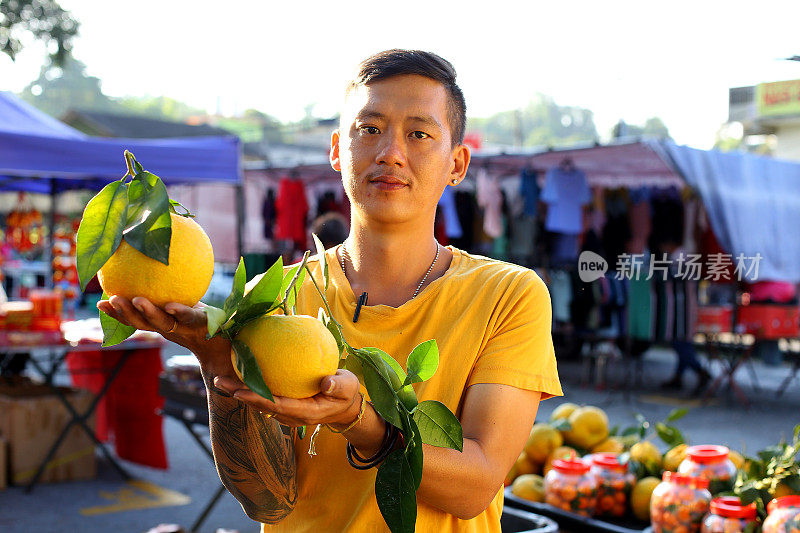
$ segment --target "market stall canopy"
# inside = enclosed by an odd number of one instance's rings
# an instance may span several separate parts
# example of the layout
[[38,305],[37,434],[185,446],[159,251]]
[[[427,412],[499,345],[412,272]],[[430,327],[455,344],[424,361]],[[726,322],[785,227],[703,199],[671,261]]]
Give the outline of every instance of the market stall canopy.
[[793,282],[800,282],[800,239],[796,236],[800,224],[800,163],[740,152],[705,151],[675,144],[671,142],[660,142],[654,148],[663,150],[664,157],[672,162],[689,184],[699,192],[708,215],[714,232],[723,248],[735,257],[742,253],[745,258],[760,256],[757,279]]
[[472,164],[473,168],[486,161],[494,170],[511,174],[519,172],[525,166],[546,170],[557,166],[566,159],[571,159],[574,165],[585,173],[589,186],[611,188],[622,187],[626,188],[651,187],[682,187],[684,182],[679,172],[661,157],[648,141],[627,141],[623,140],[604,145],[593,144],[534,152],[504,153],[493,153],[487,150],[474,155]]
[[131,151],[146,169],[160,176],[167,185],[206,182],[239,183],[240,179],[239,163],[240,153],[239,139],[234,136],[154,139],[93,138],[63,124],[19,99],[10,92],[0,91],[0,190],[17,190],[52,193],[70,189],[82,188],[99,189],[110,180],[120,178],[125,172],[123,154],[126,149]]

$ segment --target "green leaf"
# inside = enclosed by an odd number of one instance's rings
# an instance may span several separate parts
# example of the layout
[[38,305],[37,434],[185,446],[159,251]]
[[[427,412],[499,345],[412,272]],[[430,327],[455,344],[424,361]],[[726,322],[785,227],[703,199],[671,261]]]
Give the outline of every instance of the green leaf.
[[[170,207],[170,211],[178,215],[183,216],[190,218],[195,218],[195,215],[191,214],[189,210],[184,206],[175,200],[169,198]],[[178,209],[179,208],[184,211],[179,213]]]
[[244,382],[250,390],[271,401],[275,401],[268,387],[265,383],[260,369],[250,348],[242,341],[235,339],[232,342],[232,346],[236,355],[236,364],[237,368],[244,378]]
[[375,484],[376,499],[383,518],[392,533],[413,533],[415,529],[417,506],[413,475],[409,464],[402,450],[398,449],[390,453],[378,469]]
[[358,357],[354,356],[350,357],[346,357],[345,361],[344,368],[353,373],[358,379],[360,383],[365,383],[362,365]]
[[367,347],[362,349],[376,355],[380,356],[381,359],[388,367],[386,374],[399,399],[406,409],[410,411],[414,409],[418,403],[415,391],[410,385],[401,386],[406,381],[406,374],[398,362],[389,354],[377,348]]
[[[300,268],[305,266],[301,264],[290,268],[283,277],[280,294],[281,294],[282,302],[290,309],[295,306],[296,300],[296,290],[289,290],[292,285],[295,289],[303,284],[305,274],[305,270]],[[291,283],[297,273],[297,278],[293,285]]]
[[132,167],[135,173],[139,173],[143,172],[143,167],[138,161],[132,153],[125,149],[124,155],[126,159],[130,161]]
[[655,425],[656,432],[660,439],[664,442],[671,448],[684,443],[684,437],[678,429],[672,426],[660,422]]
[[84,211],[77,234],[77,268],[81,289],[85,290],[86,286],[99,270],[108,260],[120,244],[126,223],[128,203],[127,188],[122,181],[116,181],[107,185],[89,201]]
[[283,267],[282,258],[279,257],[276,261],[263,275],[247,294],[241,300],[234,316],[234,321],[240,326],[253,319],[262,316],[271,310],[275,308],[282,298],[281,292],[281,288],[283,280]]
[[688,413],[688,409],[684,408],[676,408],[671,411],[667,416],[664,422],[671,422],[676,421],[684,417]]
[[213,337],[228,320],[229,318],[228,314],[222,309],[212,306],[207,306],[203,308],[203,310],[207,317],[207,325],[208,331],[207,338]]
[[341,357],[345,348],[345,342],[340,328],[336,322],[326,315],[324,309],[320,308],[319,310],[318,317],[331,333],[336,341],[339,352]]
[[407,362],[407,369],[408,375],[404,381],[404,385],[425,381],[433,376],[438,367],[439,361],[438,345],[434,339],[418,344],[409,355]]
[[[128,338],[136,331],[135,327],[129,326],[122,323],[113,318],[102,311],[98,311],[101,325],[103,332],[103,338],[102,345],[103,347],[116,345],[122,342]],[[100,299],[107,300],[108,296],[104,291]]]
[[407,444],[405,450],[406,458],[409,464],[414,481],[415,491],[418,490],[422,480],[423,470],[423,451],[421,433],[416,423],[408,413],[404,412],[402,415],[404,426],[403,432]]
[[398,413],[398,400],[394,391],[385,376],[381,375],[373,363],[368,357],[360,356],[361,367],[364,378],[364,384],[367,389],[372,405],[381,417],[398,428],[402,428],[402,422]]
[[413,418],[419,428],[423,443],[439,447],[448,447],[459,451],[463,451],[463,432],[460,422],[446,406],[440,402],[432,400],[428,400],[420,403],[413,412]]
[[243,298],[247,279],[246,274],[246,269],[243,258],[241,256],[234,275],[232,288],[231,292],[224,302],[223,309],[229,317],[237,307]]
[[166,187],[159,177],[146,171],[137,174],[128,185],[128,200],[129,204],[127,221],[128,225],[124,232],[124,237],[127,243],[145,255],[168,265],[169,259],[169,248],[171,237],[171,220],[169,210],[169,199]]
[[324,246],[320,240],[317,235],[312,233],[312,237],[314,241],[317,253],[319,260],[323,266],[324,288],[325,293],[327,294],[327,290],[329,286],[329,273],[328,266],[325,254],[325,250]]

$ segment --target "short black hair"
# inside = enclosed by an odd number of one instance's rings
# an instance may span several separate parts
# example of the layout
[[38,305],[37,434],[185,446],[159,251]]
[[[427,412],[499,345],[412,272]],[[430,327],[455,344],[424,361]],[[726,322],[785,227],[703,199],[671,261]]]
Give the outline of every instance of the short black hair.
[[347,95],[356,87],[367,85],[372,82],[400,75],[420,75],[441,83],[447,91],[449,96],[448,116],[453,146],[463,143],[466,126],[466,102],[462,91],[456,83],[456,71],[451,63],[434,53],[418,50],[391,49],[372,55],[360,63],[356,77],[347,84]]

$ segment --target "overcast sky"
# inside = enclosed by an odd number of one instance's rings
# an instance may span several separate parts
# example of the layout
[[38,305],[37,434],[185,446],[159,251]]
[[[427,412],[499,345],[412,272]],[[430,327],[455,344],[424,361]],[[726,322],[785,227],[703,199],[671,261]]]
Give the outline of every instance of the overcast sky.
[[[103,92],[111,96],[168,96],[214,112],[219,109],[229,114],[253,107],[287,121],[299,119],[308,104],[316,104],[315,115],[332,115],[337,111],[344,83],[362,58],[386,48],[421,48],[438,53],[453,62],[472,117],[525,106],[537,92],[553,96],[558,104],[580,106],[593,110],[599,133],[604,136],[618,119],[639,124],[652,115],[661,117],[678,143],[709,149],[716,131],[727,118],[728,88],[768,81],[800,79],[800,63],[781,59],[800,52],[800,1],[751,2],[694,0],[665,2],[569,1],[396,2],[358,1],[302,2],[150,0],[123,3],[95,0],[59,0],[81,22],[81,31],[73,54],[87,65],[88,73],[101,79]],[[31,44],[14,63],[0,53],[0,87],[18,92],[39,74],[44,48]]]

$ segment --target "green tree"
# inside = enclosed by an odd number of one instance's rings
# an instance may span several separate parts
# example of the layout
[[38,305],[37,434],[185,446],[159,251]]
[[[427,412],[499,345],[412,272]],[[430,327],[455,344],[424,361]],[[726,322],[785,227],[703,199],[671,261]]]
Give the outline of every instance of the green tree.
[[101,83],[98,77],[86,75],[86,65],[77,59],[68,56],[62,68],[47,65],[43,66],[37,79],[33,81],[24,88],[21,94],[22,98],[53,117],[60,117],[70,109],[78,109],[115,112],[123,112],[124,108],[104,94],[101,89]]
[[54,0],[1,0],[0,5],[0,50],[14,60],[19,52],[23,49],[22,34],[29,33],[47,45],[51,60],[56,66],[63,66],[72,48],[73,39],[78,35],[79,23]]
[[205,114],[205,111],[190,106],[175,99],[164,96],[149,96],[141,97],[128,96],[116,99],[126,113],[146,116],[152,118],[178,121],[182,121],[192,115]]
[[668,129],[661,119],[657,117],[651,117],[646,120],[644,125],[637,125],[629,124],[621,120],[611,129],[611,136],[614,138],[636,136],[644,136],[661,138],[666,139],[671,139]]
[[555,103],[553,97],[538,95],[525,109],[501,112],[486,118],[471,118],[468,122],[468,129],[480,131],[484,139],[489,143],[522,146],[552,146],[567,145],[583,141],[594,141],[598,137],[591,110],[573,106],[561,106]]

